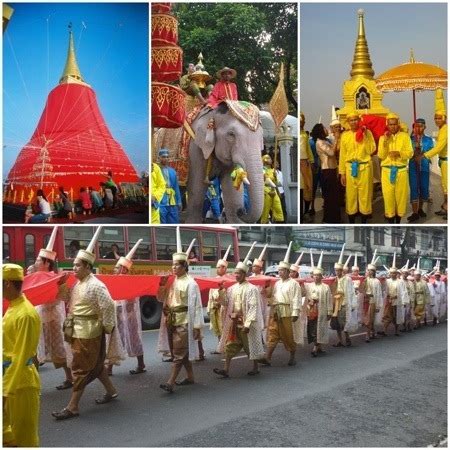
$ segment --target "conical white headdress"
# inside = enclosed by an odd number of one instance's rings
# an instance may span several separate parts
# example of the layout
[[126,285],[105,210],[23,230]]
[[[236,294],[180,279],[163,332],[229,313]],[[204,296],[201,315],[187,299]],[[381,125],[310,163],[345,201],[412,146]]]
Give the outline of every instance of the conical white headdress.
[[289,261],[291,250],[292,245],[292,241],[290,241],[285,255],[284,260],[279,263],[278,268],[290,269],[290,265]]
[[392,272],[396,272],[399,270],[396,267],[396,252],[394,252],[393,260],[392,265],[392,266],[389,271]]
[[409,270],[408,268],[409,262],[409,258],[406,263],[401,269],[402,272],[406,272],[406,274]]
[[347,259],[345,263],[344,264],[344,269],[348,269],[348,265],[352,255],[350,254]]
[[196,240],[196,238],[194,238],[191,242],[186,252],[187,259],[188,257],[189,259],[189,255],[193,247]]
[[315,270],[314,269],[314,260],[312,251],[310,248],[310,255],[311,271]]
[[228,264],[227,259],[229,254],[230,248],[231,250],[231,245],[229,245],[223,257],[224,258],[219,259],[216,265],[216,267],[223,266],[223,265],[227,267],[228,267]]
[[79,250],[76,257],[85,261],[93,265],[95,261],[95,256],[94,251],[95,245],[99,237],[101,231],[103,227],[99,226],[95,232],[93,237],[90,242],[86,250]]
[[187,261],[188,259],[188,255],[182,251],[182,245],[181,238],[180,227],[176,226],[176,247],[177,251],[172,256],[173,261]]
[[54,261],[55,261],[56,257],[56,253],[53,249],[58,229],[58,226],[55,226],[52,231],[50,238],[47,244],[46,249],[41,249],[39,252],[38,256]]
[[125,267],[129,270],[131,267],[133,263],[132,259],[138,247],[143,240],[144,239],[139,239],[135,244],[133,247],[126,256],[127,257],[120,257],[116,265],[117,266],[121,265],[121,266]]
[[335,107],[336,106],[332,105],[331,116],[331,121],[330,126],[336,125],[340,124],[340,123],[337,116],[336,112]]
[[343,256],[345,247],[345,243],[343,243],[340,254],[338,262],[334,264],[334,268],[337,269],[342,269],[343,267]]
[[265,244],[265,245],[262,250],[258,258],[257,258],[253,261],[253,265],[255,265],[259,267],[263,267],[263,260],[268,244]]
[[255,241],[254,241],[246,256],[242,262],[240,262],[236,265],[236,269],[241,270],[245,272],[247,272],[248,268],[247,263],[254,248],[257,242]]
[[317,267],[314,268],[313,273],[314,275],[318,275],[318,274],[322,275],[323,273],[322,263],[323,257],[323,252],[322,250],[318,261]]
[[419,257],[417,261],[417,265],[416,269],[414,273],[416,275],[421,275],[422,273],[420,269],[420,261],[421,257]]
[[359,271],[358,263],[357,262],[357,258],[358,256],[356,252],[355,251],[354,260],[354,265],[352,266],[352,270],[357,270]]
[[304,252],[302,252],[297,259],[295,263],[290,266],[290,270],[293,270],[298,272],[300,269],[300,263],[302,258],[304,254]]
[[376,272],[376,262],[378,261],[378,257],[376,257],[377,249],[375,249],[370,265],[369,263],[367,267],[370,270],[375,270]]

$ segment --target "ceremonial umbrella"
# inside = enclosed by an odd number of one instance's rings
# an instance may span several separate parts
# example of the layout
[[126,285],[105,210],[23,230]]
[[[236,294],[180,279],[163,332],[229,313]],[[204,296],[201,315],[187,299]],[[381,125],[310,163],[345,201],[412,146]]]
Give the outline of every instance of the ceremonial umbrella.
[[378,90],[382,92],[395,92],[412,90],[413,94],[413,99],[414,121],[416,120],[416,107],[415,92],[418,90],[435,90],[439,88],[447,89],[447,71],[437,66],[415,61],[413,52],[411,48],[410,61],[401,65],[393,67],[382,74],[375,80]]

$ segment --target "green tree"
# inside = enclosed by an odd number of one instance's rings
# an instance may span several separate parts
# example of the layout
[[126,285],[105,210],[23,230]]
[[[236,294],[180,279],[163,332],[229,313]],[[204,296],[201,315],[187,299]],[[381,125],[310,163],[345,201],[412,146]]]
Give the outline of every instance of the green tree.
[[197,63],[198,53],[203,52],[205,69],[212,75],[225,66],[234,68],[237,72],[237,82],[240,99],[247,100],[257,104],[269,102],[278,83],[279,69],[282,60],[285,64],[285,86],[291,112],[296,115],[297,104],[293,91],[297,86],[297,4],[204,3],[175,3],[173,11],[179,21],[179,44],[183,50],[185,66],[190,62]]

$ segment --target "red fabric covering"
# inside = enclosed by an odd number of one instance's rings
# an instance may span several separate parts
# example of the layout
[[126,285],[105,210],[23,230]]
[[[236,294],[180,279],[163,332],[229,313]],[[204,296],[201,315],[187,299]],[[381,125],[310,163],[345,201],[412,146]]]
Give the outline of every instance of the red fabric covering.
[[215,108],[223,101],[226,99],[233,100],[238,100],[237,84],[230,82],[218,81],[215,85],[208,98],[208,106]]
[[[73,198],[77,199],[80,186],[90,186],[99,187],[99,182],[107,180],[106,175],[110,169],[113,174],[113,179],[116,183],[125,182],[136,182],[139,178],[128,157],[120,145],[112,136],[100,112],[94,91],[88,86],[68,83],[59,85],[49,93],[46,105],[36,129],[28,144],[23,148],[8,175],[7,180],[19,193],[16,198],[16,203],[27,203],[31,187],[35,192],[39,188],[42,172],[42,159],[44,146],[47,140],[48,155],[44,167],[44,179],[43,188],[48,197],[53,187],[56,192],[59,186],[63,186],[67,192],[73,189]],[[21,202],[21,190],[26,191]]]
[[371,131],[374,137],[375,141],[377,145],[380,138],[387,130],[386,123],[386,118],[384,117],[372,115],[363,115],[360,122],[360,126],[365,127]]

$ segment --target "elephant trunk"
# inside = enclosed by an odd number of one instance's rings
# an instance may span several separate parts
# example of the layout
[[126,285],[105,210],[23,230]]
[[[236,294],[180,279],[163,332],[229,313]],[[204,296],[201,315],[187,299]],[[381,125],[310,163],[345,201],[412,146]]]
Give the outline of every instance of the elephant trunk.
[[[246,223],[256,223],[260,218],[262,213],[264,200],[263,166],[262,163],[261,158],[259,158],[248,159],[244,162],[250,184],[247,188],[248,188],[250,203],[250,210],[244,215],[239,218]],[[250,155],[254,155],[259,153],[259,149],[258,152],[252,151],[247,152]]]

